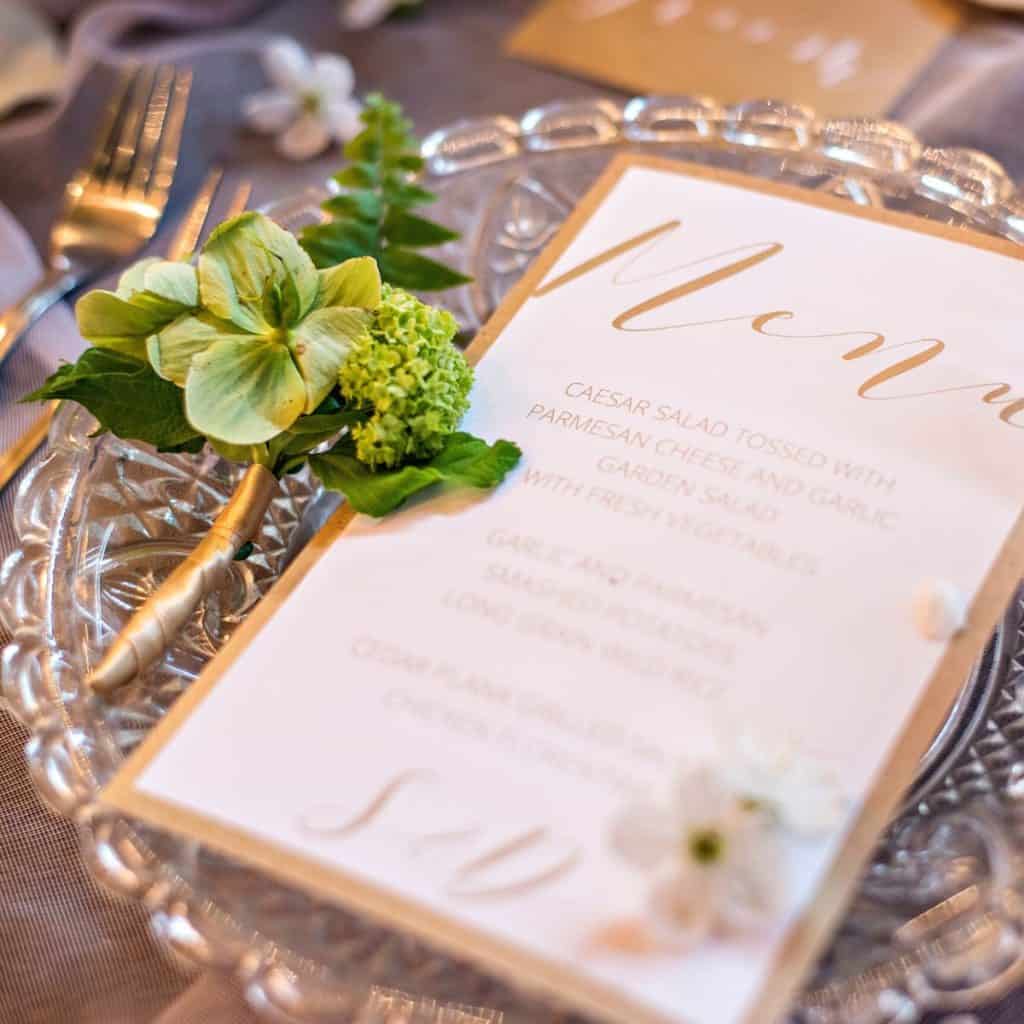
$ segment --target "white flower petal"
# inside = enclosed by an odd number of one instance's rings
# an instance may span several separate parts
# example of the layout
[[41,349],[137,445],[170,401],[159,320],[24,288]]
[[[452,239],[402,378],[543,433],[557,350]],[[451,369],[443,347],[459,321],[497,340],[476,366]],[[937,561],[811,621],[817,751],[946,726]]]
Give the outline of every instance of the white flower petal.
[[272,90],[265,90],[243,98],[242,110],[245,120],[254,130],[266,133],[276,133],[285,129],[296,117],[300,110],[295,99],[288,93]]
[[398,6],[399,0],[343,0],[339,14],[343,27],[350,29],[366,29],[382,21]]
[[659,945],[680,952],[692,949],[705,940],[714,928],[717,916],[714,898],[715,889],[699,871],[681,871],[664,876],[651,889],[648,901],[648,916]]
[[292,93],[299,93],[310,87],[312,73],[312,65],[303,47],[296,40],[283,36],[275,39],[263,49],[262,60],[266,75],[278,87]]
[[307,113],[294,122],[277,140],[277,149],[287,158],[298,161],[310,159],[321,153],[331,142],[330,134],[321,119]]
[[729,843],[723,863],[709,874],[708,880],[718,919],[722,924],[736,931],[747,931],[762,927],[771,921],[779,912],[781,891],[781,872],[780,853],[774,832],[763,817],[750,816],[747,827],[735,830],[729,837]]
[[786,777],[779,780],[774,795],[774,805],[777,815],[784,826],[803,836],[818,836],[829,833],[840,826],[848,812],[848,801],[835,779],[823,773],[816,773],[796,767]]
[[327,99],[341,99],[349,97],[353,90],[355,82],[354,72],[349,61],[342,56],[334,54],[319,54],[314,57],[312,64],[312,75],[315,88]]
[[616,817],[611,826],[610,841],[612,847],[626,863],[641,870],[652,869],[674,851],[679,838],[672,816],[661,806],[650,804],[638,804],[627,808]]
[[358,102],[351,100],[342,100],[327,103],[323,112],[322,116],[329,130],[335,139],[342,141],[347,141],[359,133],[363,127],[359,117],[362,107]]
[[728,817],[737,803],[734,793],[725,785],[719,775],[706,766],[701,766],[691,770],[680,778],[676,791],[676,820],[681,831],[688,831],[694,827],[708,827]]
[[846,813],[847,799],[837,780],[812,758],[802,755],[792,743],[768,742],[751,734],[742,734],[731,743],[731,755],[723,758],[723,778],[734,792],[758,801],[770,810],[784,827],[807,836],[819,835],[838,827]]
[[967,597],[955,584],[947,580],[924,580],[915,590],[912,601],[912,610],[915,624],[920,635],[925,639],[935,642],[946,642],[963,630],[967,623],[969,608]]

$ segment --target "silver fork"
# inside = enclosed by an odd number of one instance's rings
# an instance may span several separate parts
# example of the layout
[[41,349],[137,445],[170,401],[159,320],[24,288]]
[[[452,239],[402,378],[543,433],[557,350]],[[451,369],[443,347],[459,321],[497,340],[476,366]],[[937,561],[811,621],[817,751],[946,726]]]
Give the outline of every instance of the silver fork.
[[[220,168],[215,167],[209,171],[166,252],[166,259],[185,260],[190,258],[198,248],[211,209],[219,194],[223,173]],[[45,409],[7,450],[0,452],[0,492],[45,439],[59,402],[49,402]],[[251,183],[244,181],[237,185],[224,211],[224,218],[228,219],[245,211],[251,192]]]
[[63,209],[51,231],[48,266],[41,280],[0,316],[0,365],[5,360],[26,328],[61,298],[114,263],[132,256],[152,237],[165,208],[176,165],[191,83],[191,74],[168,65],[146,65],[123,75],[111,100],[94,153],[66,186]]

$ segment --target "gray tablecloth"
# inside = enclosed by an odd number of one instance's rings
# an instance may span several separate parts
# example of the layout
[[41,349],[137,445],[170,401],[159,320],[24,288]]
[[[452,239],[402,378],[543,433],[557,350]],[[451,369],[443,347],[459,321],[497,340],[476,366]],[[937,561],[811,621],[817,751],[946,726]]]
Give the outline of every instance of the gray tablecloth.
[[[0,710],[0,1024],[241,1024],[256,1021],[230,980],[216,975],[190,976],[166,961],[148,936],[144,912],[96,889],[80,866],[73,827],[45,811],[34,796],[22,762],[23,730],[10,716]],[[553,98],[607,94],[601,87],[507,60],[500,55],[501,37],[529,8],[529,0],[429,0],[427,14],[357,35],[340,30],[333,1],[294,0],[276,5],[245,27],[291,33],[313,49],[345,52],[353,62],[360,90],[378,88],[404,102],[422,134],[457,117],[520,111]],[[992,153],[1017,179],[1024,177],[1024,24],[1010,19],[981,19],[948,45],[895,108],[929,143],[972,146]],[[256,203],[322,180],[339,162],[336,154],[302,165],[283,164],[266,140],[246,134],[239,126],[238,97],[262,85],[261,72],[252,57],[239,53],[197,59],[194,96],[179,174],[165,232],[172,228],[209,163],[225,164],[230,176],[252,179]],[[0,149],[0,197],[42,249],[63,186],[86,149],[111,73],[98,69],[91,74],[54,132]],[[954,1018],[957,1024],[1017,1024],[1024,1019],[1024,994],[1001,1005]],[[0,527],[9,520],[11,487],[0,501]]]

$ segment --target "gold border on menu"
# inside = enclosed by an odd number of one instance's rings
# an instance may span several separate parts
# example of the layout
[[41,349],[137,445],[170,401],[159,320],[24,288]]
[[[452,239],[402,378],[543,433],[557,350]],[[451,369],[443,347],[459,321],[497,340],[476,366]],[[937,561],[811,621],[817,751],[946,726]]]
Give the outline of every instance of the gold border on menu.
[[[182,832],[296,885],[326,893],[368,915],[404,929],[513,981],[536,985],[596,1016],[629,1024],[678,1024],[615,990],[378,887],[180,805],[147,795],[135,788],[135,781],[354,517],[343,507],[320,531],[199,678],[178,701],[102,793],[106,804],[170,830]],[[791,927],[746,1016],[744,1024],[771,1024],[783,1014],[836,923],[877,839],[892,816],[920,761],[1024,574],[1024,514],[1018,518],[972,604],[968,628],[950,642],[939,666],[921,693],[903,731],[884,761],[842,848],[801,918]],[[1013,243],[901,213],[855,206],[849,201],[751,177],[744,174],[655,157],[621,155],[612,162],[548,246],[478,334],[466,354],[475,364],[489,349],[629,167],[646,167],[745,188],[1024,260],[1024,250]]]

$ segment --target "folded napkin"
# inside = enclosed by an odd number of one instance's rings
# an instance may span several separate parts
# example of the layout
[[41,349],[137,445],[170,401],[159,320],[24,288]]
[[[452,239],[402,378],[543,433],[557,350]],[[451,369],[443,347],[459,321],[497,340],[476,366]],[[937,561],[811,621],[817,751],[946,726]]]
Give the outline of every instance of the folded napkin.
[[[258,50],[268,41],[266,33],[241,30],[213,33],[207,30],[237,23],[270,5],[274,0],[104,0],[33,0],[31,6],[50,17],[70,20],[63,84],[58,93],[58,102],[42,112],[0,123],[0,142],[32,136],[48,129],[55,124],[89,68],[97,62],[115,65],[140,62],[188,63],[202,53],[231,50]],[[130,46],[121,41],[131,30],[144,25],[177,33],[203,29],[201,34]],[[23,6],[29,6],[29,0],[16,0]]]
[[62,87],[64,70],[56,35],[48,19],[25,0],[0,0],[0,118],[27,101],[46,99],[58,95]]
[[[228,18],[237,17],[236,10],[241,6],[255,7],[259,5],[251,2],[239,4],[238,0],[160,0],[157,5],[164,9],[166,13],[173,15],[189,8],[204,9],[210,17],[215,18],[219,15]],[[66,20],[83,12],[90,7],[98,7],[102,3],[112,7],[109,0],[24,0],[32,6],[39,8],[58,20]],[[122,6],[131,7],[141,5],[126,3],[122,0]]]
[[[20,397],[37,386],[64,360],[73,360],[84,347],[70,310],[63,304],[58,304],[30,329],[0,369],[0,452],[10,447],[44,410],[41,405],[18,405]],[[40,258],[28,237],[4,206],[0,203],[0,308],[4,308],[16,300],[42,273]],[[15,544],[10,509],[16,487],[11,483],[0,496],[0,557],[6,557]]]

